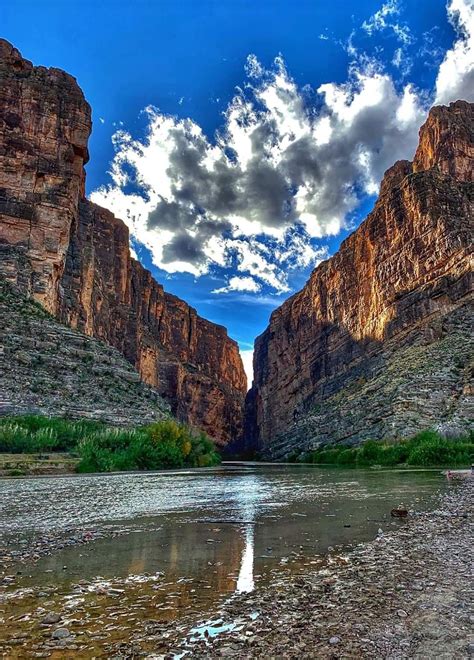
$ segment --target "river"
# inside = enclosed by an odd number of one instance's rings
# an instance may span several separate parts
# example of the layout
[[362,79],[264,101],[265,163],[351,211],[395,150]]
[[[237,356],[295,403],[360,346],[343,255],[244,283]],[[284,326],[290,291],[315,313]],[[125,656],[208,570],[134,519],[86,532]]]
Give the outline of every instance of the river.
[[[438,495],[446,485],[439,471],[419,470],[348,470],[298,465],[227,464],[216,468],[149,473],[14,479],[0,479],[0,547],[19,550],[46,534],[65,539],[76,529],[86,534],[100,531],[101,538],[86,544],[68,546],[34,562],[19,563],[8,570],[17,577],[5,589],[7,598],[2,603],[5,620],[18,614],[26,618],[25,628],[32,636],[38,590],[46,600],[43,608],[79,612],[88,622],[95,653],[103,643],[94,626],[94,608],[99,607],[102,624],[108,597],[119,596],[123,609],[135,612],[135,619],[150,617],[178,620],[189,613],[200,615],[235,593],[251,591],[280,567],[294,566],[296,571],[321,563],[328,552],[344,550],[405,522],[391,518],[389,510],[401,504],[410,509],[424,510],[435,507]],[[117,613],[115,630],[109,620],[111,640],[126,635],[127,628]],[[97,605],[97,597],[102,596],[103,606]]]

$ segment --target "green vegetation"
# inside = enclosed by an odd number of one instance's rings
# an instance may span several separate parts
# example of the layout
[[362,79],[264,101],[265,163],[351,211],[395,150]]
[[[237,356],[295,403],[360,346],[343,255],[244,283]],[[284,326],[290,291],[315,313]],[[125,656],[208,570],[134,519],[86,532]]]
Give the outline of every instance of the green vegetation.
[[449,466],[467,466],[474,462],[474,438],[472,433],[466,437],[455,439],[446,439],[434,430],[427,430],[421,432],[409,439],[395,442],[385,442],[369,440],[357,447],[350,448],[342,445],[326,447],[300,456],[297,461],[319,464],[332,464],[342,466],[367,467],[377,465],[386,467],[403,465],[410,466]]
[[8,417],[0,419],[0,452],[15,453],[30,453],[64,451],[72,452],[78,456],[80,460],[77,468],[78,472],[100,472],[120,470],[148,470],[181,467],[205,467],[219,463],[220,459],[211,440],[202,432],[192,430],[188,427],[173,420],[168,419],[135,429],[125,429],[109,427],[102,423],[88,420],[74,421],[61,418],[51,418],[35,415],[28,415],[17,417]]

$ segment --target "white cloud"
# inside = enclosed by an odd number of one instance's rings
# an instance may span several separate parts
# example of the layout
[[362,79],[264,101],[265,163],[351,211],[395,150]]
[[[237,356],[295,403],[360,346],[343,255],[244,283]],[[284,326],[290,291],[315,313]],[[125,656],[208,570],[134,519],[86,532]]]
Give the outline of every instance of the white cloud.
[[436,97],[435,102],[445,104],[455,100],[461,99],[474,102],[474,0],[451,0],[448,4],[447,8],[449,20],[457,32],[457,39],[450,50],[446,54],[439,68],[436,84]]
[[261,290],[261,285],[252,278],[247,276],[243,277],[234,276],[229,279],[228,285],[224,287],[216,289],[211,292],[216,294],[225,293],[232,291],[238,291],[257,292]]
[[404,79],[410,72],[413,66],[413,62],[412,58],[407,55],[406,50],[402,47],[400,47],[395,50],[392,60],[393,65],[398,68]]
[[362,24],[362,28],[371,36],[376,32],[391,31],[402,44],[407,45],[413,43],[413,38],[410,30],[407,25],[393,19],[401,14],[400,3],[396,0],[388,0],[375,14]]
[[[379,63],[356,51],[351,37],[347,49],[353,60],[345,83],[326,82],[314,90],[296,85],[279,55],[270,69],[266,69],[253,54],[247,60],[245,84],[237,90],[224,113],[223,125],[211,141],[194,121],[165,115],[155,108],[147,107],[148,129],[145,139],[137,139],[121,128],[114,136],[115,155],[111,167],[111,184],[92,193],[92,200],[110,209],[128,224],[133,238],[150,249],[154,264],[169,272],[188,272],[198,276],[220,267],[230,279],[217,292],[245,291],[256,294],[265,286],[279,293],[289,291],[288,274],[294,269],[315,265],[328,254],[315,243],[319,238],[339,233],[364,196],[376,194],[384,171],[397,159],[411,158],[417,145],[419,127],[426,116],[426,96],[409,84],[397,85]],[[465,97],[472,80],[472,17],[474,0],[451,0],[448,9],[450,20],[457,26],[459,37],[440,67],[437,84],[437,98],[454,101],[457,95]],[[393,58],[400,71],[409,65],[403,51],[412,35],[400,21],[398,1],[390,0],[363,25],[366,33],[389,28],[401,44]]]
[[244,350],[240,349],[240,356],[241,356],[245,372],[247,376],[247,383],[249,389],[252,385],[253,377],[253,353],[254,353],[253,349],[248,350]]

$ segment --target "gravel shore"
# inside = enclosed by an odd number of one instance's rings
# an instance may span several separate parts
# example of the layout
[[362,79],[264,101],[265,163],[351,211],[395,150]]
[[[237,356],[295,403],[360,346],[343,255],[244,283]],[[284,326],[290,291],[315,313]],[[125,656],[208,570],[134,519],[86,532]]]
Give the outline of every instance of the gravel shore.
[[[220,611],[218,620],[188,636],[187,642],[173,646],[173,653],[188,651],[193,658],[225,657],[252,658],[337,658],[352,657],[375,658],[466,658],[474,656],[473,622],[473,521],[474,480],[466,479],[443,497],[437,510],[410,516],[403,528],[392,533],[379,535],[374,541],[360,546],[346,556],[333,557],[325,570],[294,577],[277,574],[271,586],[235,598]],[[216,628],[228,631],[214,637],[210,636]]]

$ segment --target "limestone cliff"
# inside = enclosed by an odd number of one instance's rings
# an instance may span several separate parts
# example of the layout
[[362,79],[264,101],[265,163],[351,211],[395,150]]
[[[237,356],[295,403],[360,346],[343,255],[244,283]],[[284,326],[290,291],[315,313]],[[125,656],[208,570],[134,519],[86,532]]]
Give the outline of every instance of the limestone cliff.
[[118,349],[138,371],[144,380],[164,396],[180,419],[205,430],[221,444],[240,433],[246,380],[237,345],[222,327],[203,319],[183,301],[167,293],[138,262],[130,257],[128,228],[110,213],[85,199],[85,164],[88,159],[87,144],[92,125],[89,106],[74,78],[60,70],[34,66],[6,41],[0,39],[0,274],[26,294],[32,296],[59,319],[91,336],[101,339]]
[[336,255],[316,267],[304,288],[273,312],[268,329],[255,341],[254,382],[246,403],[246,440],[270,456],[279,457],[294,451],[304,451],[329,442],[354,443],[364,439],[405,437],[421,429],[434,426],[453,433],[465,431],[473,417],[472,395],[472,249],[474,214],[474,105],[459,101],[447,107],[434,107],[420,133],[420,143],[413,162],[398,161],[385,175],[376,206],[359,228],[344,241]]

